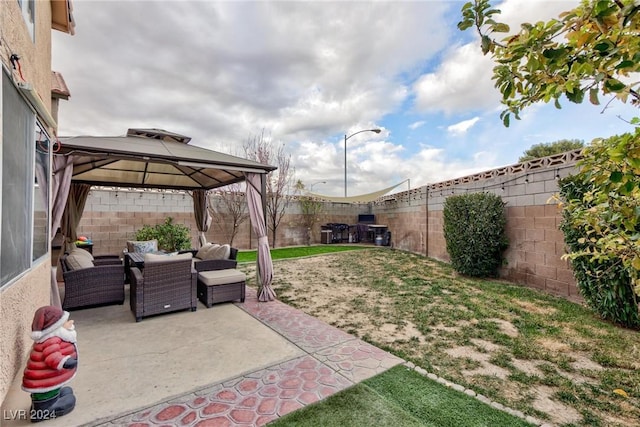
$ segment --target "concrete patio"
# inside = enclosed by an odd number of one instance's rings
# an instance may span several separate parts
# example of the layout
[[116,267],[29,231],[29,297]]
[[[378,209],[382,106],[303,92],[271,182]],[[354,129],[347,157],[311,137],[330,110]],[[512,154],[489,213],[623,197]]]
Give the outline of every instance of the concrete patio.
[[[45,426],[112,426],[195,425],[203,421],[208,425],[263,425],[290,412],[317,401],[403,362],[398,358],[278,301],[259,303],[254,288],[248,288],[245,303],[218,304],[209,309],[200,303],[196,312],[182,312],[147,318],[137,324],[126,300],[124,304],[70,312],[78,333],[79,361],[78,373],[71,383],[77,398],[76,408],[68,415],[39,424]],[[3,426],[32,426],[26,417],[30,403],[30,395],[20,389],[21,378],[16,378],[3,407]]]

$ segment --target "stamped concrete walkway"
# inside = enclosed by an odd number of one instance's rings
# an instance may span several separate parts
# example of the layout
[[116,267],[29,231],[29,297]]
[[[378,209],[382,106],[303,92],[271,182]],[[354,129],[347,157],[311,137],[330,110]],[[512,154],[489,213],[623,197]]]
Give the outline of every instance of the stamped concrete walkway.
[[141,427],[150,426],[261,426],[282,416],[324,398],[403,362],[403,360],[278,301],[258,303],[255,290],[248,288],[246,301],[236,305],[305,352],[292,359],[227,380],[164,402],[159,402],[145,409],[88,425]]

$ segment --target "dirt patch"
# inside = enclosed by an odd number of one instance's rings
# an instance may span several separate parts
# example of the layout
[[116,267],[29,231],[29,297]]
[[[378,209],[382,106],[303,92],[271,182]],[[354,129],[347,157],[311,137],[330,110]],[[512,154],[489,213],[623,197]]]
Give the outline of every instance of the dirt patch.
[[464,370],[461,372],[464,377],[483,376],[496,377],[500,379],[505,379],[509,376],[509,371],[503,368],[494,365],[490,363],[491,353],[481,352],[472,347],[465,346],[461,346],[445,350],[445,353],[454,358],[463,358],[478,362],[480,366],[477,368],[469,370]]
[[543,372],[539,369],[537,365],[543,361],[525,360],[517,359],[513,359],[511,362],[515,368],[521,371],[530,376],[543,377]]
[[500,330],[506,335],[512,337],[517,337],[519,334],[519,332],[515,326],[511,323],[505,320],[501,319],[491,318],[493,319],[487,319],[497,324]]
[[386,323],[380,326],[377,330],[370,332],[370,336],[377,341],[389,343],[399,341],[408,341],[415,338],[421,345],[427,342],[424,336],[413,323],[408,322],[402,326],[401,325]]
[[542,306],[531,303],[527,301],[516,301],[516,305],[528,312],[532,313],[543,314],[549,314],[547,315],[553,314],[556,312],[555,308]]
[[388,342],[392,342],[398,339],[409,339],[414,336],[424,341],[422,334],[411,323],[401,328],[394,324],[382,323],[376,320],[372,321],[371,317],[366,313],[353,309],[354,300],[359,305],[370,305],[380,312],[387,306],[394,302],[380,293],[363,286],[358,286],[348,280],[336,280],[336,263],[331,261],[332,256],[324,256],[322,262],[318,262],[317,257],[312,257],[274,263],[274,268],[282,267],[286,270],[287,286],[278,296],[283,299],[300,303],[304,298],[304,305],[308,308],[308,312],[320,318],[327,323],[347,330],[357,328],[359,336],[368,336]]
[[563,404],[552,398],[554,391],[552,388],[544,386],[538,386],[535,391],[535,399],[533,403],[533,407],[541,411],[551,415],[552,421],[556,424],[571,424],[576,423],[582,419],[581,415],[573,408]]
[[504,348],[503,346],[497,345],[489,341],[484,340],[475,338],[470,340],[478,347],[478,348],[486,353],[496,352]]
[[450,334],[454,334],[459,332],[465,327],[473,325],[472,321],[459,321],[453,326],[439,324],[432,327],[435,331],[442,331]]
[[564,342],[560,342],[556,340],[546,339],[538,339],[537,342],[540,346],[551,352],[556,353],[568,353],[570,350],[570,346]]
[[578,353],[571,356],[574,360],[571,364],[572,368],[577,371],[583,370],[592,371],[602,371],[605,369],[601,365],[593,361],[585,356]]

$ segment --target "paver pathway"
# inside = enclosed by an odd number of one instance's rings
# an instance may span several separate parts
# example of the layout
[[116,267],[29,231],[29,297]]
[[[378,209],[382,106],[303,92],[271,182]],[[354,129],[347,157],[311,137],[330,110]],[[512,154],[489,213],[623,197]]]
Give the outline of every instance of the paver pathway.
[[403,362],[403,360],[283,303],[276,301],[266,303],[258,302],[255,289],[248,288],[245,303],[236,303],[239,307],[305,351],[306,355],[272,366],[254,371],[237,378],[220,383],[153,406],[131,414],[121,416],[100,425],[137,427],[152,426],[261,426],[282,416],[324,398]]

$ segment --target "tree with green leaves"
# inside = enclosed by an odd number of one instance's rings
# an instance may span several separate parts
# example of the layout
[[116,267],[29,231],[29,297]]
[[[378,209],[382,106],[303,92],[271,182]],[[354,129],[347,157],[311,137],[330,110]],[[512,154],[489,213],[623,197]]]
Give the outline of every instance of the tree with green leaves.
[[508,239],[505,232],[506,223],[505,204],[499,196],[485,192],[455,195],[447,197],[443,207],[444,233],[446,248],[451,260],[451,264],[456,271],[461,274],[474,277],[497,277],[499,269],[503,262],[503,252],[508,246]]
[[[600,105],[600,96],[609,97],[608,102],[618,101],[640,106],[639,82],[632,79],[632,73],[640,72],[640,4],[632,0],[585,0],[578,6],[547,22],[523,23],[518,33],[499,39],[495,38],[498,33],[509,33],[509,26],[495,20],[500,11],[491,7],[489,0],[473,0],[462,7],[462,20],[457,26],[462,30],[474,27],[480,36],[482,53],[492,55],[496,62],[493,72],[496,87],[502,95],[502,103],[507,107],[501,114],[504,125],[508,127],[511,114],[518,119],[520,111],[535,103],[552,101],[560,108],[560,98],[564,95],[570,102],[581,103],[587,98],[593,105]],[[578,163],[580,170],[577,176],[587,190],[574,198],[563,201],[565,227],[580,231],[582,235],[576,242],[581,247],[567,255],[571,261],[588,259],[592,263],[619,265],[630,275],[627,285],[640,296],[640,127],[640,118],[634,117],[628,122],[636,128],[633,132],[607,139],[594,140],[583,152],[584,159]],[[602,275],[599,286],[613,287]]]
[[462,20],[457,24],[460,30],[475,28],[481,39],[481,48],[484,54],[491,54],[497,63],[493,70],[495,85],[502,95],[502,102],[507,108],[500,114],[505,126],[509,125],[511,115],[518,119],[522,109],[539,102],[553,102],[557,108],[561,108],[560,99],[563,94],[570,102],[581,103],[587,98],[593,105],[599,105],[601,95],[624,102],[640,105],[639,82],[630,79],[630,74],[640,71],[640,5],[631,0],[598,0],[584,1],[577,7],[547,22],[523,23],[518,33],[496,40],[497,34],[510,32],[509,26],[495,20],[501,11],[493,8],[488,0],[475,0],[465,4],[462,9]]
[[635,132],[611,137],[605,140],[595,140],[590,147],[585,149],[584,158],[580,163],[580,177],[584,185],[590,188],[578,199],[565,200],[566,219],[573,226],[584,230],[586,237],[580,243],[585,247],[580,251],[571,252],[571,259],[586,255],[597,263],[611,261],[626,267],[632,280],[630,284],[640,296],[640,127],[636,127]]
[[[617,188],[623,180],[621,176],[612,176],[608,169],[613,163],[611,156],[624,151],[631,135],[611,137],[607,142],[599,141],[585,150],[590,152],[583,167],[584,173],[574,176],[569,176],[559,181],[560,195],[564,205],[560,227],[564,235],[565,242],[572,255],[571,264],[581,294],[589,306],[604,319],[632,328],[640,328],[640,312],[638,308],[638,296],[632,285],[633,274],[640,266],[633,267],[633,257],[637,256],[638,222],[638,215],[630,215],[626,212],[640,209],[638,205],[639,196],[637,188],[640,181],[639,176],[626,178],[624,187],[630,182],[635,182],[634,188]],[[603,183],[613,191],[606,202],[609,207],[602,209],[604,191],[596,191]],[[620,229],[615,217],[629,217]],[[600,212],[596,218],[589,214],[592,208]],[[639,162],[637,149],[632,162]],[[617,147],[610,151],[607,146]],[[593,221],[599,217],[598,223]],[[631,260],[631,268],[627,267]]]
[[518,161],[519,162],[525,162],[531,160],[545,157],[566,152],[569,151],[579,149],[584,147],[584,143],[582,140],[574,139],[570,140],[566,139],[562,139],[551,143],[543,143],[535,144],[525,151]]
[[140,241],[157,239],[158,243],[158,249],[172,252],[191,248],[190,229],[183,224],[174,223],[173,217],[167,217],[163,224],[157,224],[153,226],[149,225],[143,225],[143,227],[136,231],[135,238]]

